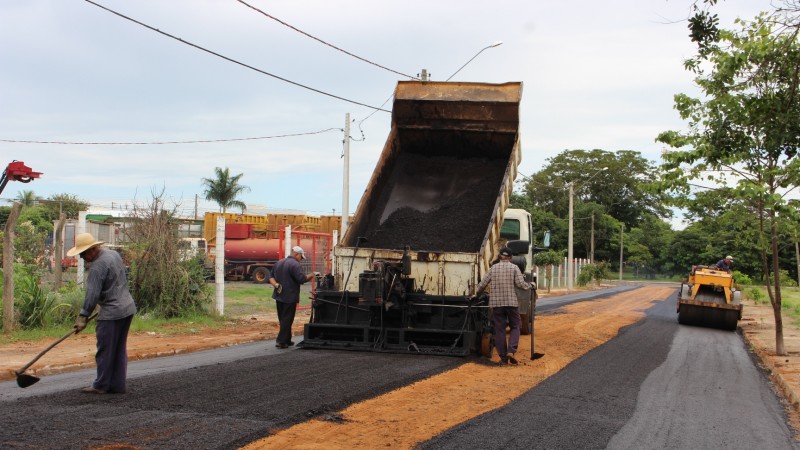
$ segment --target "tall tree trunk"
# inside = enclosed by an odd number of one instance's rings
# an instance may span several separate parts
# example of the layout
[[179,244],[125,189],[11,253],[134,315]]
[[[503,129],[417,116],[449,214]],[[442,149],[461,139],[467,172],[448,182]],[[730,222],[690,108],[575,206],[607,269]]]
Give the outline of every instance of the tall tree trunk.
[[782,321],[782,313],[781,309],[782,301],[779,264],[779,249],[777,227],[774,210],[770,210],[770,233],[772,257],[772,267],[774,291],[774,297],[773,307],[775,315],[776,354],[780,356],[786,355],[784,343]]
[[13,277],[14,269],[13,265],[14,261],[14,246],[13,244],[15,235],[14,230],[22,207],[22,203],[14,203],[11,211],[6,223],[5,228],[3,252],[3,329],[5,334],[10,333],[14,327],[14,284]]

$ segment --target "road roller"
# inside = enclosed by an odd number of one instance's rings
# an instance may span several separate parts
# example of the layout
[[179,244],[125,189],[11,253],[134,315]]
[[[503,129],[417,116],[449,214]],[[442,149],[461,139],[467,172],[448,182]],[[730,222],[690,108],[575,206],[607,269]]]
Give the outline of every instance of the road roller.
[[723,270],[719,270],[714,266],[693,266],[689,276],[681,285],[678,295],[677,310],[679,323],[681,324],[715,328],[732,331],[736,330],[738,322],[742,316],[741,292],[735,288],[732,274]]

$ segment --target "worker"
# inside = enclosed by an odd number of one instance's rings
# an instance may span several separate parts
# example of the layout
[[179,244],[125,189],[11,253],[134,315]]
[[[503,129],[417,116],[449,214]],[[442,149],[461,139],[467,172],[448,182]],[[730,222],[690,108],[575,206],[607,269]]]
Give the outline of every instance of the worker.
[[272,297],[276,302],[279,324],[279,331],[276,341],[276,348],[284,349],[295,344],[291,341],[292,333],[292,328],[300,293],[300,285],[312,279],[318,272],[311,273],[306,276],[299,261],[306,259],[304,251],[300,246],[294,246],[291,250],[291,254],[283,259],[276,263],[270,275],[270,284],[274,287]]
[[[515,286],[527,290],[532,288],[531,284],[525,281],[519,267],[511,262],[513,254],[510,248],[504,247],[500,249],[499,261],[491,267],[478,285],[476,295],[480,295],[491,282],[491,288],[489,305],[492,309],[492,315],[495,337],[495,346],[500,357],[500,364],[518,365],[515,355],[519,342],[521,320]],[[508,342],[506,342],[506,326],[510,326]]]
[[731,273],[732,271],[732,265],[734,261],[732,256],[728,255],[723,259],[717,262],[716,266],[718,270],[722,270],[728,272],[726,273]]
[[91,386],[82,389],[83,393],[98,394],[115,393],[122,394],[126,393],[127,362],[127,338],[133,316],[137,310],[134,300],[129,290],[125,267],[118,252],[102,248],[103,241],[96,240],[91,233],[82,233],[76,236],[75,245],[67,252],[67,256],[72,257],[78,255],[90,265],[88,273],[84,303],[74,326],[76,334],[86,328],[89,317],[99,304],[100,310],[97,315],[96,330],[96,370],[97,376]]

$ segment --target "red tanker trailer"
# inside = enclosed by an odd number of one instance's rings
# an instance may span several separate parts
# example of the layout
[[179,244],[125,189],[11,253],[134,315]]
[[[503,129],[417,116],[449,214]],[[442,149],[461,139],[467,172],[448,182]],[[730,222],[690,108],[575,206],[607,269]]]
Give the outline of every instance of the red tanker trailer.
[[[225,241],[225,279],[234,281],[252,280],[257,283],[268,283],[270,272],[275,264],[285,256],[286,241],[282,232],[268,233],[275,237],[255,232],[251,224],[226,224]],[[303,261],[303,265],[307,267],[307,271],[317,271],[326,273],[330,270],[327,256],[330,250],[330,235],[322,233],[297,232],[292,234],[290,247],[298,245],[304,249],[308,259]]]

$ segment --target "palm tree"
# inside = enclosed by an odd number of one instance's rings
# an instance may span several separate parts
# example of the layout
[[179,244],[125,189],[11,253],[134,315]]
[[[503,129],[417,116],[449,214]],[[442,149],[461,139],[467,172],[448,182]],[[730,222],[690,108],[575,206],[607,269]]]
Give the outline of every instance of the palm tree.
[[205,199],[214,201],[219,205],[222,212],[225,213],[228,208],[233,207],[241,208],[243,214],[246,208],[246,204],[236,198],[243,192],[251,191],[249,187],[239,184],[239,181],[243,174],[231,176],[228,168],[222,169],[216,166],[215,171],[216,178],[212,179],[203,177],[202,181],[205,187]]
[[29,207],[34,206],[38,199],[33,190],[23,190],[18,192],[16,200],[24,206]]

